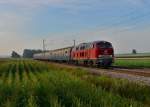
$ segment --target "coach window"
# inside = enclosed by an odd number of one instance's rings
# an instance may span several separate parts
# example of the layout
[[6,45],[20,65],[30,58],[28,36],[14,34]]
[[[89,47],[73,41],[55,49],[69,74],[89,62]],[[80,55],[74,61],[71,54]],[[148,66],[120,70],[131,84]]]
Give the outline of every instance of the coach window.
[[78,48],[80,47],[76,47],[76,50],[80,49]]
[[69,52],[65,51],[65,55],[66,54]]
[[95,48],[95,46],[96,45],[92,44],[92,48]]
[[82,46],[81,45],[80,50],[82,50]]
[[87,48],[90,49],[90,46],[92,45],[88,44]]
[[87,46],[86,44],[85,49],[88,49],[88,45]]
[[93,48],[95,48],[95,44],[93,44]]
[[83,50],[85,50],[86,46],[83,46]]
[[91,43],[90,48],[93,48],[93,44],[92,45]]

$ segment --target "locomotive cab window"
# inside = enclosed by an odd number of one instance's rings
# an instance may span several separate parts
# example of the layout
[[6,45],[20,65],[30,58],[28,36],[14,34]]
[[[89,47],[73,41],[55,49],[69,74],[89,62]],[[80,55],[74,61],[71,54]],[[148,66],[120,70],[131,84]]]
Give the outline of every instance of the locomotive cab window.
[[112,47],[111,43],[107,42],[99,42],[101,43],[97,43],[96,46],[100,48],[112,48]]
[[76,50],[79,50],[79,47],[76,47]]

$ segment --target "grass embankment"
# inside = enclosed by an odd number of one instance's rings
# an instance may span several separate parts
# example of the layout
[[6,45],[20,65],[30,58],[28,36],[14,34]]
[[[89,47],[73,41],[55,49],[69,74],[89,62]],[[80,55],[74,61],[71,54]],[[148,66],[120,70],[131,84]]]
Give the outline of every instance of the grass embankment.
[[0,106],[7,107],[150,107],[150,87],[146,86],[139,85],[135,83],[130,83],[125,80],[114,79],[106,77],[94,76],[81,69],[71,68],[59,67],[55,65],[29,60],[19,60],[13,61],[6,62],[0,66]]
[[128,59],[116,59],[114,65],[115,66],[123,67],[130,68],[150,68],[150,59],[139,59],[141,58],[130,59],[126,58]]

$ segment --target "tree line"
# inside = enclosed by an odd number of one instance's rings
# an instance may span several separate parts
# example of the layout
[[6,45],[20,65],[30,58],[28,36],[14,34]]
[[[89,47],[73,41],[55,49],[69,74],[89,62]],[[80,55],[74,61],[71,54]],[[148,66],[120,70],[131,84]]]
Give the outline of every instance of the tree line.
[[14,58],[33,58],[33,55],[37,53],[41,53],[42,51],[42,50],[28,49],[24,49],[23,54],[24,55],[21,55],[14,51],[12,51],[11,57]]

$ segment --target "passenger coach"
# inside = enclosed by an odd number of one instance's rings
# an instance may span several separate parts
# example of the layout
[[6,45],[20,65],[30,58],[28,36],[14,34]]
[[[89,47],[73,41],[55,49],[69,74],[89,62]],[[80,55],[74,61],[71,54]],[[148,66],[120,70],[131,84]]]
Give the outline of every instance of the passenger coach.
[[71,53],[72,47],[65,47],[67,48],[58,49],[45,52],[37,54],[34,54],[34,59],[41,60],[54,61],[65,62],[69,62],[70,60]]

